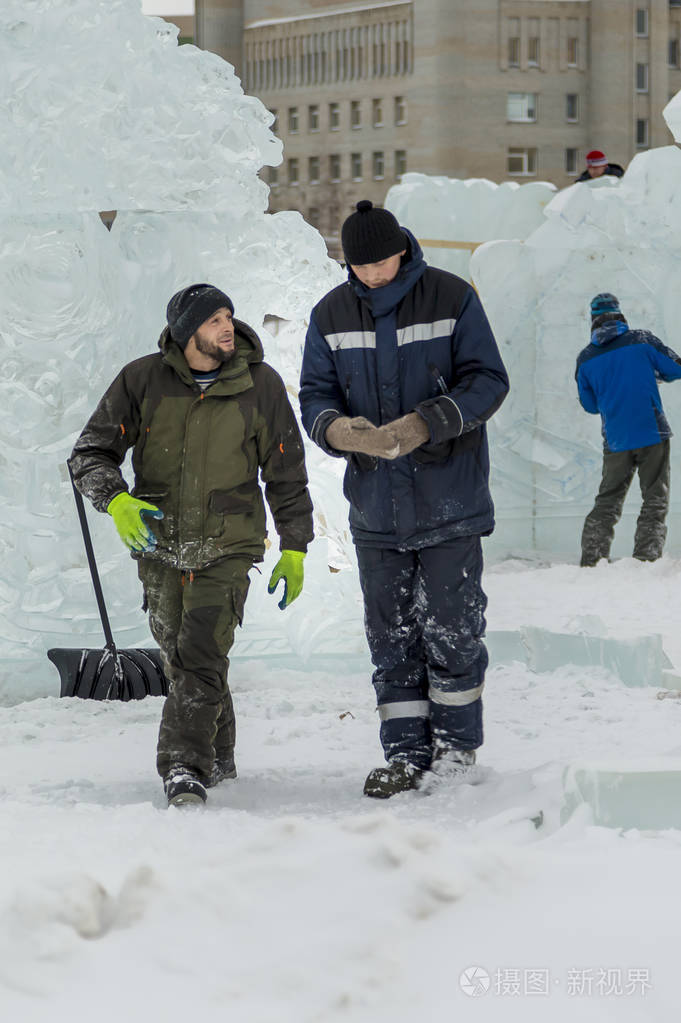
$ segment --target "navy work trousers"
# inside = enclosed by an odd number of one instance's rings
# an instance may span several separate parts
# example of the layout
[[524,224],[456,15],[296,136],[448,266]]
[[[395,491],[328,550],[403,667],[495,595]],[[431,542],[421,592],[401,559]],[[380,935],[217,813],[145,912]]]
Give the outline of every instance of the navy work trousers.
[[483,641],[487,600],[481,586],[482,550],[479,536],[459,538],[425,549],[401,551],[357,546],[357,555],[365,608],[365,628],[375,670],[373,679],[381,722],[380,736],[387,761],[396,756],[422,768],[429,768],[435,747],[474,750],[482,744],[483,737],[481,696],[488,657]]

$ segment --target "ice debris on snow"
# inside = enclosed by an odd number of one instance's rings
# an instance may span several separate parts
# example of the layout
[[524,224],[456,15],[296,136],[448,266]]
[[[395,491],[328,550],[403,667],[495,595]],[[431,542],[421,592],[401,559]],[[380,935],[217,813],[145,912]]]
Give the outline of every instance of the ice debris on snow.
[[560,819],[564,824],[580,806],[588,806],[593,823],[601,826],[627,829],[654,830],[681,828],[681,758],[665,757],[642,759],[633,757],[623,760],[578,762],[567,768],[563,779],[564,801]]

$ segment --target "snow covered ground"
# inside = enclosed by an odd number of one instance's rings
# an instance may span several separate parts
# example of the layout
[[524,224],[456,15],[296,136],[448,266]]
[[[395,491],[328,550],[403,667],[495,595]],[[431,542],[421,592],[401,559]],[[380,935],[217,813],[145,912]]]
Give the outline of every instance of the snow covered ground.
[[[681,1001],[677,982],[681,831],[626,832],[594,826],[585,806],[561,826],[562,770],[575,760],[611,758],[626,764],[653,754],[672,759],[681,753],[681,700],[658,700],[656,687],[627,688],[606,670],[565,667],[538,676],[519,663],[490,668],[486,693],[487,739],[471,780],[377,804],[361,797],[364,774],[381,760],[367,658],[315,663],[303,671],[236,657],[230,673],[237,707],[239,778],[212,791],[205,811],[166,810],[153,762],[160,699],[125,705],[46,698],[0,709],[0,1019],[17,1023],[108,1023],[195,1019],[244,1023],[454,1020],[464,1011],[468,1020],[671,1020]],[[598,615],[613,637],[661,632],[671,660],[681,666],[681,640],[676,622],[681,561],[666,558],[652,566],[625,560],[593,570],[505,561],[487,569],[490,630],[514,629],[525,623],[573,633],[588,615]],[[288,614],[302,614],[313,595],[305,594]],[[532,820],[542,811],[545,821],[538,830]]]

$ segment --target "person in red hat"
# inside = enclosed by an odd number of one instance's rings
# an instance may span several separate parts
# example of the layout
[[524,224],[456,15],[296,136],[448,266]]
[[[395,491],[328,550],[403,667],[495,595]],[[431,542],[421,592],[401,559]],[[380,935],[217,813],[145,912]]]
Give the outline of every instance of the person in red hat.
[[606,175],[611,175],[619,178],[624,175],[624,170],[619,164],[609,163],[604,153],[599,150],[592,150],[586,156],[586,168],[576,180],[578,182],[588,181]]

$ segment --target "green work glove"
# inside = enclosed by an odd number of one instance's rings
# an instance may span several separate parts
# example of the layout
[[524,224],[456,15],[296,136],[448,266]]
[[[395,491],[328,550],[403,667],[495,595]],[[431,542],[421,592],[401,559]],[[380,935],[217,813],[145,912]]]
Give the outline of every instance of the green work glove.
[[282,611],[291,604],[302,592],[304,576],[303,562],[305,557],[305,552],[290,550],[282,550],[281,556],[272,573],[268,586],[268,592],[273,594],[282,578],[284,582],[284,594],[278,606]]
[[121,492],[112,499],[107,508],[107,512],[112,516],[119,535],[127,547],[131,550],[139,552],[149,552],[155,550],[157,543],[157,538],[144,521],[142,516],[159,519],[164,518],[164,513],[157,507],[147,502],[136,499],[126,492]]

